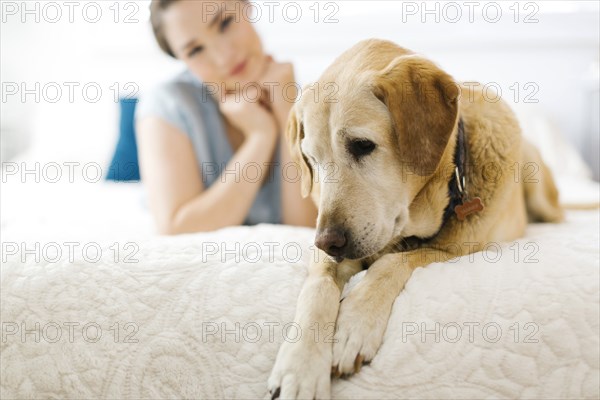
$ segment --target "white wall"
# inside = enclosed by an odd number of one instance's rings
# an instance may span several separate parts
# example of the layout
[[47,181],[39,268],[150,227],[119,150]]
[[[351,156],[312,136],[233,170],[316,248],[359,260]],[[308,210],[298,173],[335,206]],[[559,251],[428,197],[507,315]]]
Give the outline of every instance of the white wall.
[[[283,12],[288,0],[274,7],[273,22],[269,21],[268,6],[264,1],[254,3],[262,14],[256,24],[268,50],[281,60],[293,60],[299,81],[305,84],[315,79],[336,56],[359,40],[372,37],[387,38],[433,59],[459,80],[473,80],[500,85],[504,99],[514,98],[516,86],[520,88],[520,106],[545,110],[556,123],[563,135],[597,166],[598,154],[590,150],[598,140],[597,114],[599,41],[598,2],[517,2],[520,13],[515,16],[515,1],[475,3],[471,22],[468,2],[427,2],[373,1],[298,2],[303,13],[297,24],[288,21],[295,16],[291,5]],[[37,81],[42,87],[52,81],[64,87],[63,96],[57,103],[50,103],[42,96],[38,104],[30,94],[24,103],[19,95],[2,98],[2,149],[29,143],[66,154],[75,153],[82,157],[107,157],[116,138],[116,106],[113,99],[115,82],[122,86],[130,81],[141,90],[175,73],[183,66],[161,54],[153,40],[148,21],[148,1],[118,2],[119,20],[115,24],[114,1],[97,1],[103,15],[97,23],[86,22],[82,8],[87,7],[88,17],[95,16],[89,2],[81,2],[74,11],[72,24],[62,1],[56,2],[64,14],[58,23],[49,23],[55,14],[51,8],[44,9],[46,2],[26,2],[28,9],[33,11],[38,3],[40,22],[35,21],[35,14],[23,15],[22,2],[2,1],[1,69],[2,84],[21,83],[32,89]],[[85,102],[80,87],[94,81],[103,89],[103,95],[97,103]],[[63,82],[78,82],[74,103],[68,101],[68,89]],[[523,102],[523,96],[536,88],[535,104]],[[502,6],[502,18],[493,24],[495,4]],[[463,15],[456,24],[443,19],[454,19],[458,8]],[[139,22],[127,23],[123,19],[130,13]],[[532,13],[537,22],[525,23],[523,18]],[[424,7],[433,11],[437,5],[439,14],[423,14]],[[334,23],[325,23],[325,17],[333,12]],[[320,11],[317,23],[313,22],[315,6]],[[19,8],[14,15],[11,3]]]

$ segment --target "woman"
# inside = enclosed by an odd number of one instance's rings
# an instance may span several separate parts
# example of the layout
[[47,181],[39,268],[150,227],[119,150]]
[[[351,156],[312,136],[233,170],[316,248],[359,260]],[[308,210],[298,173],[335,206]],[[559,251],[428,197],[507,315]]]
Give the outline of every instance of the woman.
[[252,24],[239,13],[231,12],[250,6],[245,0],[220,1],[153,0],[151,4],[151,20],[155,37],[161,49],[187,66],[187,70],[141,99],[136,112],[136,126],[141,175],[148,191],[150,207],[160,231],[167,234],[207,231],[240,224],[280,223],[313,227],[316,220],[316,209],[309,199],[302,199],[300,193],[299,170],[291,167],[290,155],[283,135],[288,114],[294,102],[283,91],[286,84],[294,83],[293,66],[289,64],[276,62],[263,52],[261,41]]

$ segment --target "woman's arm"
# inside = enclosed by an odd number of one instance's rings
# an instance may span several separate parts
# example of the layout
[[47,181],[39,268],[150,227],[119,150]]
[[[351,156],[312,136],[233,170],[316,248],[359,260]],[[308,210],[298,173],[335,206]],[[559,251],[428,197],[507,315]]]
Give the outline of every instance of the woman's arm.
[[[141,175],[148,192],[150,207],[158,226],[159,231],[164,234],[173,234],[214,230],[228,226],[239,225],[243,223],[267,173],[263,174],[263,179],[257,182],[246,181],[241,174],[246,164],[252,162],[263,165],[271,160],[277,138],[269,132],[256,132],[246,135],[245,141],[226,166],[227,173],[223,174],[205,191],[191,142],[187,136],[177,128],[158,117],[145,117],[137,122],[136,127]],[[239,175],[232,171],[240,171]]]
[[284,224],[301,226],[316,227],[317,209],[310,197],[303,199],[301,195],[301,185],[299,180],[293,181],[285,177],[286,166],[293,162],[290,153],[289,144],[285,137],[285,132],[290,111],[298,94],[293,90],[295,86],[289,84],[295,82],[293,67],[292,63],[277,63],[270,57],[270,63],[266,73],[262,80],[269,83],[273,88],[271,94],[273,112],[282,136],[280,143],[280,161],[282,165],[282,194],[281,199],[282,219]]

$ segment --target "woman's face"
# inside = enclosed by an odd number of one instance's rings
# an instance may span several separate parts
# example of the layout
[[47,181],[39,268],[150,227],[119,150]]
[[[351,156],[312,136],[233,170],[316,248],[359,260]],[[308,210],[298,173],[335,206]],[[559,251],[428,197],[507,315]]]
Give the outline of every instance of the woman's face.
[[245,16],[251,16],[248,3],[237,0],[223,1],[181,0],[175,2],[164,11],[163,18],[165,36],[176,57],[184,62],[193,74],[203,81],[226,85],[227,90],[234,90],[237,81],[242,89],[245,84],[259,79],[266,62],[266,56],[263,51],[260,39],[252,24]]

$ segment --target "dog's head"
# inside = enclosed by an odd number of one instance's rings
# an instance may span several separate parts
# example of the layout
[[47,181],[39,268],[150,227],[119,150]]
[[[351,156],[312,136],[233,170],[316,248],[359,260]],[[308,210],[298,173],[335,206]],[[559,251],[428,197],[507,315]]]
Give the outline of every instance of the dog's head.
[[370,40],[358,44],[338,58],[317,83],[305,87],[301,97],[292,110],[288,124],[288,137],[293,158],[301,167],[303,197],[311,195],[318,207],[317,234],[315,245],[334,257],[356,259],[369,256],[380,250],[393,238],[401,234],[410,219],[409,208],[412,201],[436,170],[457,122],[458,106],[458,87],[451,77],[429,61],[385,41]]

